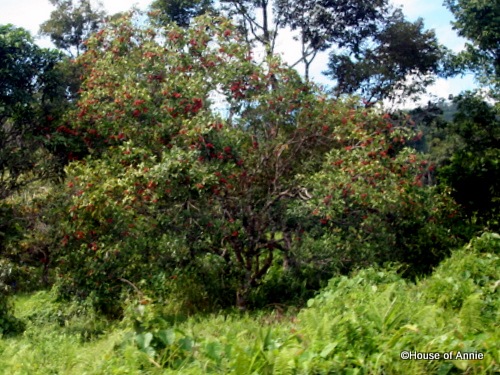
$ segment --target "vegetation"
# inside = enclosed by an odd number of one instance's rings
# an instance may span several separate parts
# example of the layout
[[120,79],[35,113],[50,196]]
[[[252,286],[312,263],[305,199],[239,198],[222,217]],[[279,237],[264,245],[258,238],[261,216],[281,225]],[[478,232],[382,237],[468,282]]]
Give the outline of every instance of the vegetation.
[[[343,372],[378,374],[423,373],[464,373],[493,374],[499,370],[498,281],[500,238],[497,234],[486,234],[454,253],[429,276],[414,284],[401,278],[396,271],[370,268],[347,276],[336,277],[300,311],[264,312],[241,315],[233,313],[186,317],[175,313],[175,306],[155,303],[144,305],[130,302],[123,323],[109,322],[98,316],[89,308],[55,301],[51,293],[44,292],[16,297],[16,315],[28,323],[23,336],[8,338],[0,341],[0,367],[10,374],[83,373],[96,374],[119,373],[174,373],[193,374],[216,373],[292,373],[301,374]],[[454,360],[401,360],[400,353],[405,350],[423,353],[453,353]],[[485,356],[482,360],[466,359],[466,353],[480,353]]]
[[[11,25],[0,26],[0,368],[9,374],[84,373],[259,373],[321,374],[326,373],[408,374],[498,373],[499,249],[498,106],[491,46],[498,34],[476,36],[475,11],[464,1],[446,3],[458,17],[455,25],[475,46],[452,57],[420,21],[408,22],[400,10],[391,8],[387,2],[201,1],[152,2],[148,15],[136,11],[108,17],[88,1],[51,1],[57,8],[40,29],[63,51],[38,48],[27,31]],[[383,109],[381,101],[422,92],[438,73],[453,75],[471,68],[488,88],[487,96],[466,92],[449,103],[441,102],[408,111]],[[305,77],[273,55],[277,34],[288,27],[300,36]],[[329,93],[309,80],[307,68],[318,52],[331,49],[328,75],[336,81],[336,88]],[[264,57],[253,57],[258,43],[265,47]],[[441,358],[414,359],[432,354]]]

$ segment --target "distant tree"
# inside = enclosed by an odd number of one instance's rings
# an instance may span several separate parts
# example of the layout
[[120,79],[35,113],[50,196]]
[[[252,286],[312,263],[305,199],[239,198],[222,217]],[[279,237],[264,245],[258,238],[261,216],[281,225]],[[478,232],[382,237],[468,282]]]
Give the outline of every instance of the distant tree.
[[298,39],[301,43],[301,57],[296,64],[305,63],[305,73],[306,81],[309,77],[309,69],[311,64],[318,52],[334,47],[338,50],[347,50],[358,54],[365,39],[375,34],[378,28],[378,24],[389,14],[388,0],[377,0],[373,1],[365,0],[338,0],[334,1],[328,0],[317,1],[313,0],[300,1],[294,0],[278,0],[276,3],[277,13],[283,17],[282,25],[299,31]]
[[254,47],[256,43],[264,47],[266,56],[271,56],[274,51],[278,31],[285,26],[285,21],[281,9],[271,0],[221,0],[221,10],[227,16],[233,19],[238,26],[239,30],[245,37],[247,44]]
[[340,54],[331,52],[328,69],[325,73],[337,82],[335,89],[337,95],[359,93],[369,102],[385,99],[407,98],[412,95],[424,92],[426,87],[433,82],[444,53],[436,38],[434,31],[425,31],[422,19],[412,22],[407,21],[399,8],[389,17],[382,20],[383,26],[380,30],[366,36],[365,41]]
[[466,48],[461,52],[452,60],[451,71],[455,73],[466,70],[475,72],[480,81],[486,84],[500,85],[500,0],[479,1],[475,0],[445,0],[445,4],[455,17],[453,26],[459,35],[467,39]]
[[194,17],[199,16],[209,11],[213,10],[213,0],[154,0],[150,7],[153,17],[157,19],[160,23],[165,24],[170,22],[174,22],[181,27],[188,27]]
[[52,5],[57,8],[52,12],[49,20],[43,23],[40,27],[40,33],[50,37],[55,46],[67,52],[72,56],[78,56],[85,48],[83,43],[90,35],[98,30],[101,21],[105,15],[99,3],[94,7],[90,0],[78,0],[75,2],[72,0],[49,0]]
[[453,99],[458,107],[453,122],[449,124],[447,130],[451,136],[459,137],[452,154],[444,163],[443,167],[437,170],[441,181],[452,187],[454,197],[461,206],[467,217],[471,218],[475,216],[480,224],[489,226],[492,230],[498,230],[500,226],[498,215],[500,208],[500,119],[498,106],[493,106],[484,101],[484,99],[472,93],[465,93]]
[[439,63],[444,53],[432,31],[425,31],[421,19],[413,23],[406,20],[401,10],[393,8],[387,0],[370,1],[366,0],[313,0],[300,1],[292,0],[259,1],[243,0],[224,0],[221,8],[239,23],[240,29],[247,37],[247,42],[252,45],[256,43],[264,46],[267,56],[274,53],[277,35],[288,27],[299,33],[295,37],[301,44],[301,57],[290,66],[294,67],[302,62],[305,67],[305,80],[309,81],[309,72],[311,64],[319,52],[331,50],[329,69],[326,74],[337,82],[336,93],[349,94],[356,92],[375,100],[394,96],[396,90],[401,97],[424,91],[425,87],[433,82],[433,76],[438,70]]

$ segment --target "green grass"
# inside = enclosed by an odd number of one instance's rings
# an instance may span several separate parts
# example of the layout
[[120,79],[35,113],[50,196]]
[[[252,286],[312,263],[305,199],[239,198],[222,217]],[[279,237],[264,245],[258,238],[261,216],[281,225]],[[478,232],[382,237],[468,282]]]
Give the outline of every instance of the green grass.
[[[456,251],[436,269],[432,275],[414,284],[404,280],[394,270],[366,269],[348,277],[336,277],[299,313],[259,312],[243,315],[232,313],[174,318],[166,314],[172,308],[156,304],[142,305],[131,302],[126,309],[126,318],[121,322],[109,322],[88,307],[55,301],[51,292],[15,296],[16,316],[27,323],[25,334],[0,339],[0,373],[5,374],[318,374],[493,374],[499,372],[500,310],[498,271],[500,264],[498,253],[500,239],[494,235],[486,235],[464,248]],[[400,360],[402,350],[439,353],[476,352],[485,354],[483,360]]]

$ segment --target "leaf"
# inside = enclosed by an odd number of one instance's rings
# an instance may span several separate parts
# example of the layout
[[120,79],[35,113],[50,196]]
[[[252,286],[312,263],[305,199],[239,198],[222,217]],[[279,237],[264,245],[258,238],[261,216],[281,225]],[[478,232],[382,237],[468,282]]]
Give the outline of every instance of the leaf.
[[190,337],[185,337],[181,339],[178,341],[180,348],[183,350],[188,351],[192,350],[194,342],[192,338]]
[[320,357],[325,358],[329,356],[336,347],[337,345],[337,343],[330,343],[324,348],[320,354]]
[[136,341],[140,349],[143,350],[147,349],[149,347],[153,337],[152,333],[148,332],[147,333],[143,333],[136,336]]
[[170,330],[160,330],[157,334],[158,339],[160,339],[162,343],[163,343],[166,345],[172,345],[175,341],[175,333],[173,330],[169,329]]
[[206,345],[206,355],[211,359],[217,362],[219,362],[221,357],[221,344],[217,342],[211,342],[207,344]]

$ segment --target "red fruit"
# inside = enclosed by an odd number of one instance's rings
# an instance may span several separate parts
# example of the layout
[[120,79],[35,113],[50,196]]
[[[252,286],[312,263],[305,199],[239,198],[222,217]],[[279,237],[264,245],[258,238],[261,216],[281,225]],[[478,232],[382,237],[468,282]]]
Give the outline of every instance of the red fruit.
[[226,38],[227,37],[231,35],[231,30],[227,29],[226,29],[223,34]]

